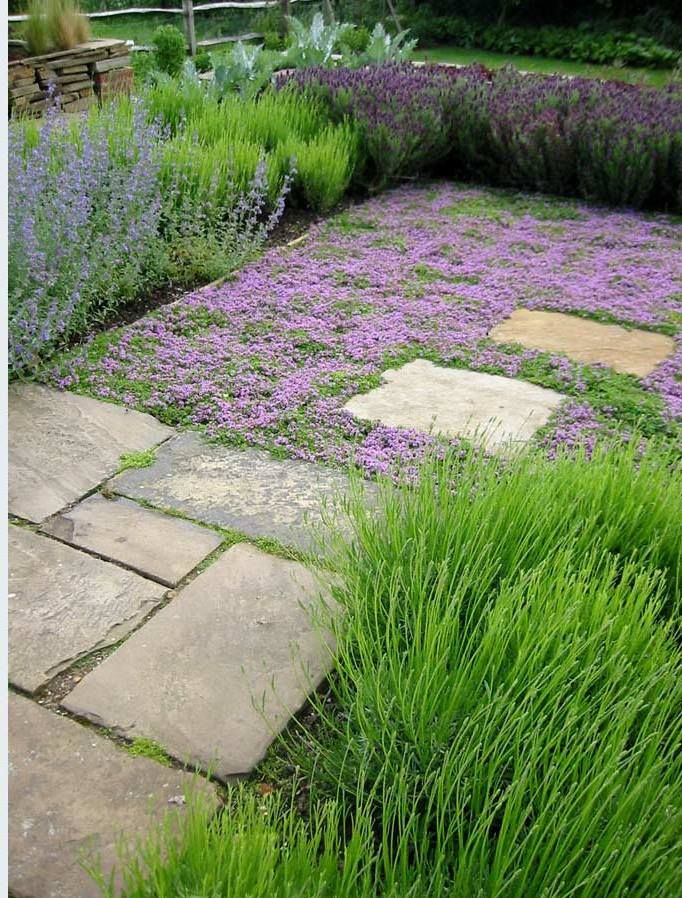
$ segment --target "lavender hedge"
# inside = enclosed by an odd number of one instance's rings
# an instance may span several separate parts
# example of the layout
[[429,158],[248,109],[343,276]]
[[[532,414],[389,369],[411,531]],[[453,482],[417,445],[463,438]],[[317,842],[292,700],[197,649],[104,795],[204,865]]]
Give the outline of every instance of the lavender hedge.
[[351,117],[361,128],[366,163],[363,176],[379,184],[399,176],[411,176],[434,169],[460,177],[464,175],[489,183],[545,191],[626,206],[682,211],[682,88],[673,84],[662,91],[620,83],[539,75],[524,75],[510,68],[493,74],[478,65],[459,69],[436,66],[415,67],[410,64],[394,64],[359,70],[310,68],[288,75],[285,83],[324,100],[333,118]]

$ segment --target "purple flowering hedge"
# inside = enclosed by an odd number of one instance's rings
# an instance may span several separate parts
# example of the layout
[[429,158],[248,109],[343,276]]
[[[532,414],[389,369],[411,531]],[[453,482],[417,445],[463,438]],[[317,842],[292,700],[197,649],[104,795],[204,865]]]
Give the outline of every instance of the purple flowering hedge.
[[493,74],[480,66],[457,68],[393,64],[357,70],[310,68],[297,71],[280,81],[322,99],[335,119],[350,117],[361,129],[366,162],[362,178],[375,183],[432,170],[454,177],[464,176],[488,183],[537,190],[620,205],[682,211],[682,87],[674,85],[658,90],[621,83],[540,75],[524,75],[511,68]]

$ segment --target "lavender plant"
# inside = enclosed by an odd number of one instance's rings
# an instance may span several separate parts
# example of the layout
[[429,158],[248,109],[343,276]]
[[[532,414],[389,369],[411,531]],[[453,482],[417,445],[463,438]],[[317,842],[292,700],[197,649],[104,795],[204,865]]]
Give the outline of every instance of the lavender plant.
[[46,353],[116,307],[134,297],[165,261],[159,234],[161,203],[158,187],[160,128],[148,124],[141,104],[135,101],[109,107],[78,130],[77,134],[58,121],[58,106],[51,106],[44,123],[36,129],[16,124],[9,130],[9,197],[8,220],[9,242],[9,368],[14,374],[30,371]]
[[447,111],[452,79],[451,70],[435,67],[418,69],[410,65],[389,64],[354,70],[344,68],[331,70],[315,67],[300,70],[278,81],[280,88],[289,82],[308,95],[320,98],[328,107],[333,118],[338,121],[350,118],[360,127],[362,149],[367,169],[365,176],[381,184],[397,176],[417,174],[444,155],[447,149],[448,133]]
[[509,69],[493,74],[478,65],[456,70],[430,66],[417,70],[411,64],[392,64],[355,70],[310,68],[279,78],[279,87],[288,82],[305,93],[322,99],[336,120],[352,115],[362,130],[368,177],[380,184],[397,176],[413,176],[431,167],[491,183],[546,191],[619,205],[682,210],[682,90],[675,84],[662,91],[619,83],[529,75]]

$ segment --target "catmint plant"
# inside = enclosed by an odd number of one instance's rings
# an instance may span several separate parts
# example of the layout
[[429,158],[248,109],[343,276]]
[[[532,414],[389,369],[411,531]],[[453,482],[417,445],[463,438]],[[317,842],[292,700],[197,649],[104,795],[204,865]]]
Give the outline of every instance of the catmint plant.
[[109,107],[74,130],[59,120],[57,103],[51,106],[43,124],[34,129],[23,123],[9,128],[9,198],[8,219],[9,241],[9,366],[12,373],[30,372],[55,346],[84,330],[90,323],[137,295],[154,268],[161,264],[162,250],[159,240],[161,201],[158,186],[160,127],[148,123],[140,102]]

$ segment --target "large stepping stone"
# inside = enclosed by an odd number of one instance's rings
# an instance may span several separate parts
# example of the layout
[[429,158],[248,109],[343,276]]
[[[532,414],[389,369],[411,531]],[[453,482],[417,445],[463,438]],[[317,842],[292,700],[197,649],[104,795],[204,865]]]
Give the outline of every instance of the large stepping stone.
[[519,380],[466,370],[443,368],[425,360],[416,360],[396,369],[390,369],[383,374],[384,384],[366,393],[355,396],[344,407],[356,417],[364,420],[379,421],[385,425],[441,434],[450,437],[464,437],[494,450],[513,444],[525,444],[541,426],[545,424],[564,398],[560,393]]
[[127,736],[143,736],[157,740],[174,758],[199,764],[221,778],[249,772],[262,758],[271,742],[328,671],[330,652],[318,630],[311,623],[306,606],[320,591],[315,576],[302,565],[265,554],[249,544],[237,544],[177,594],[172,601],[77,685],[62,703],[68,710]]
[[136,626],[161,600],[165,591],[163,587],[115,565],[99,560],[25,528],[11,525],[9,529],[9,681],[24,690],[33,692],[83,655],[116,642]]
[[126,565],[169,586],[173,587],[208,555],[221,544],[222,538],[215,532],[187,521],[145,508],[125,498],[108,499],[94,494],[70,510],[49,520],[41,529],[64,541]]
[[117,843],[119,836],[141,837],[153,823],[167,814],[181,815],[183,792],[202,794],[210,809],[217,805],[215,791],[204,779],[162,766],[152,760],[132,756],[86,727],[51,712],[25,698],[9,693],[9,894],[29,898],[101,898],[101,892],[80,866],[81,858],[93,853],[98,856],[106,875],[115,866],[118,870]]
[[320,523],[326,506],[330,511],[335,497],[347,491],[349,482],[343,474],[306,462],[274,459],[269,453],[258,450],[236,450],[208,442],[197,433],[187,432],[166,443],[159,451],[152,467],[127,470],[112,481],[112,490],[129,497],[146,500],[154,506],[177,510],[196,520],[236,530],[252,537],[269,537],[304,551],[314,547],[314,527]]
[[562,313],[517,309],[509,317],[490,332],[491,338],[499,343],[516,343],[528,348],[561,353],[577,361],[588,364],[602,364],[619,372],[644,377],[651,373],[662,361],[674,351],[674,342],[672,338],[661,334],[635,329],[629,330],[617,325],[601,323]]
[[33,522],[40,522],[83,496],[117,471],[121,454],[149,449],[167,438],[173,432],[150,416],[93,399],[32,384],[12,384],[9,389],[9,513]]

